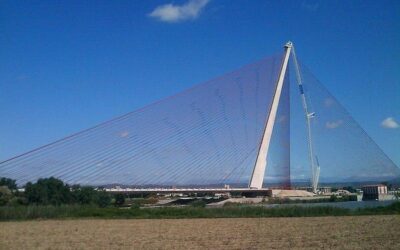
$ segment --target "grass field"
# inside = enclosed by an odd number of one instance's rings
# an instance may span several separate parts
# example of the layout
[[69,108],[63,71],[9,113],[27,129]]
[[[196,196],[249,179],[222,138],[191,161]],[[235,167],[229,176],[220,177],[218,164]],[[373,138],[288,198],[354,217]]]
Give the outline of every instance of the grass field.
[[400,249],[400,215],[380,215],[376,216],[313,217],[291,218],[230,218],[208,219],[135,219],[128,220],[120,219],[107,220],[101,219],[50,220],[0,222],[0,249],[289,249],[319,249],[324,248],[347,249]]
[[115,219],[152,219],[215,218],[250,218],[273,217],[304,217],[327,216],[335,216],[374,215],[390,215],[395,214],[400,215],[400,201],[384,207],[365,208],[353,210],[329,206],[303,207],[299,206],[268,208],[261,206],[255,206],[228,204],[221,208],[209,208],[186,206],[188,207],[171,207],[144,209],[134,209],[114,207],[101,208],[93,206],[68,205],[56,206],[37,206],[33,205],[27,206],[6,206],[0,207],[0,221],[30,220],[41,219],[61,219],[92,218]]

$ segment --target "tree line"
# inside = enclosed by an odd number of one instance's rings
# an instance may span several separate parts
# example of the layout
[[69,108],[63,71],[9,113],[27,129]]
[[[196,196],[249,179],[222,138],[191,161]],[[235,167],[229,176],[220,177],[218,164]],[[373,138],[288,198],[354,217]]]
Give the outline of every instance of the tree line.
[[8,178],[0,178],[0,206],[27,205],[52,205],[56,206],[68,204],[91,205],[96,205],[100,207],[106,207],[110,205],[115,205],[119,206],[124,204],[124,196],[120,194],[113,196],[103,190],[99,190],[92,187],[86,186],[73,185],[71,186],[54,177],[38,179],[35,183],[29,182],[25,185],[23,192],[18,191],[16,181]]

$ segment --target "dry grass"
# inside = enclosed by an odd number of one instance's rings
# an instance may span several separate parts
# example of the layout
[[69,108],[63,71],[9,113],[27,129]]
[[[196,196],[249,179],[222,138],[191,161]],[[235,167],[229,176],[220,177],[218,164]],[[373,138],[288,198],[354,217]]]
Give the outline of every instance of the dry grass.
[[7,249],[290,249],[319,249],[323,248],[350,249],[400,249],[400,216],[395,215],[387,216],[325,217],[291,218],[260,218],[214,219],[132,220],[92,220],[88,219],[70,220],[57,220],[10,222],[0,222],[0,249]]

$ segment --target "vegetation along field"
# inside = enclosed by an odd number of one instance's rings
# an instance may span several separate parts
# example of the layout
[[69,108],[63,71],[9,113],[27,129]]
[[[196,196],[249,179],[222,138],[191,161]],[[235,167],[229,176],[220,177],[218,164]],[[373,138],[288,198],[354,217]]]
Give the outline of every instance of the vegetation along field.
[[112,220],[96,219],[22,221],[0,222],[0,249],[143,249],[289,249],[317,249],[324,248],[347,249],[400,249],[400,215],[381,215],[377,216],[312,217],[292,218],[230,218],[208,219],[150,219],[125,220],[117,219]]

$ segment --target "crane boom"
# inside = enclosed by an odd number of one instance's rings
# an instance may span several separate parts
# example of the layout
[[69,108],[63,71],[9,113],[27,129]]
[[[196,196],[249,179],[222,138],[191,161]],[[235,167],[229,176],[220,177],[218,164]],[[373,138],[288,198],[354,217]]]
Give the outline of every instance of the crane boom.
[[296,77],[299,88],[301,98],[306,120],[307,126],[307,138],[308,144],[309,158],[311,166],[311,172],[312,174],[311,181],[313,192],[316,193],[317,191],[318,184],[319,178],[319,170],[320,172],[319,162],[315,167],[314,152],[312,140],[311,125],[311,121],[315,116],[315,112],[310,112],[309,108],[308,107],[306,97],[304,91],[302,78],[300,72],[300,67],[298,63],[296,55],[294,46],[292,45],[292,52],[295,69],[296,73]]

